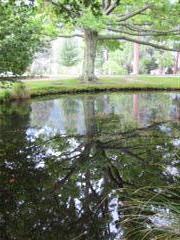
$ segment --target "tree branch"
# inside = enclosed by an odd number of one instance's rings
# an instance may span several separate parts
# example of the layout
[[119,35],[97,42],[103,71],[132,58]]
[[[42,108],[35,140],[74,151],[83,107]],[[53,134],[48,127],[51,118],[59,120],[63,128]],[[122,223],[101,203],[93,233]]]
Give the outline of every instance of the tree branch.
[[138,9],[130,13],[123,17],[118,20],[120,22],[128,20],[128,19],[140,14],[141,13],[148,9],[152,7],[152,5],[145,5],[147,6],[142,7],[144,8]]
[[168,34],[173,33],[175,32],[180,33],[180,29],[178,26],[178,29],[175,29],[167,31],[160,31],[155,29],[139,28],[134,25],[129,24],[125,23],[119,23],[119,24],[117,23],[116,27],[119,26],[121,26],[135,32],[139,32],[144,33],[142,32],[149,33],[155,33],[159,34],[162,33],[166,34],[164,33]]
[[71,35],[59,35],[56,37],[61,38],[70,38],[79,37],[83,38],[85,37],[81,34],[73,34]]
[[106,10],[108,9],[111,3],[111,1],[109,0],[103,0],[102,6],[103,4],[103,9]]
[[108,15],[120,4],[120,0],[115,0],[108,8],[105,12],[106,15]]
[[119,36],[117,35],[99,35],[98,38],[98,40],[123,40],[136,43],[143,45],[151,46],[152,47],[158,49],[160,49],[168,51],[172,51],[179,52],[180,50],[180,49],[177,49],[171,48],[161,45],[149,42],[147,42],[135,39],[120,35]]
[[178,35],[180,35],[180,31],[173,31],[175,32],[171,31],[161,32],[160,31],[158,32],[154,32],[148,31],[150,32],[146,31],[145,33],[137,32],[133,31],[135,32],[124,31],[126,30],[121,30],[109,28],[106,30],[118,33],[121,33],[133,36],[152,36],[156,37],[161,36]]

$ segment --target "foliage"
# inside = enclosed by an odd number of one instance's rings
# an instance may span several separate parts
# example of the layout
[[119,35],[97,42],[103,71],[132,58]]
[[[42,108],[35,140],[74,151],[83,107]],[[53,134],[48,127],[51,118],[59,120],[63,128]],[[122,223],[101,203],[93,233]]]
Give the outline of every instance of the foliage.
[[150,48],[147,46],[141,46],[140,51],[140,73],[146,74],[147,73],[149,74],[151,70],[158,68],[162,69],[168,68],[172,68],[174,64],[175,60],[174,59],[174,53],[165,51],[157,50]]
[[15,74],[15,75],[23,73],[32,61],[35,52],[39,50],[43,42],[41,38],[42,29],[42,25],[40,17],[37,14],[35,7],[28,5],[22,3],[19,7],[16,3],[10,4],[0,2],[0,20],[1,24],[0,29],[0,73],[4,73],[9,72]]
[[102,48],[106,47],[105,49],[107,53],[107,57],[106,61],[103,62],[102,68],[105,74],[127,74],[130,72],[132,63],[132,44],[126,43],[119,43],[119,46],[118,46],[110,41],[109,40],[110,45],[112,43],[113,48],[111,48],[111,46],[103,45]]
[[[95,31],[99,33],[113,33],[113,35],[136,36],[143,34],[147,35],[151,39],[144,39],[148,43],[152,39],[156,40],[161,42],[169,38],[170,39],[179,40],[178,30],[172,31],[172,29],[175,29],[179,22],[179,5],[177,0],[173,1],[164,0],[158,1],[152,0],[148,2],[144,0],[136,1],[123,0],[125,1],[114,0],[108,1],[101,0],[89,1],[84,0],[82,1],[75,0],[71,1],[64,0],[60,0],[55,3],[49,0],[48,1],[54,10],[60,22],[69,26],[74,26],[74,29],[80,28],[81,30],[88,29]],[[139,12],[143,7],[145,7],[145,9]],[[131,14],[136,12],[137,10],[137,14]],[[127,20],[125,16],[129,16]],[[176,27],[174,24],[176,21]]]
[[[160,68],[171,68],[174,64],[174,53],[165,51],[161,51],[153,49],[148,46],[140,46],[140,55],[139,64],[140,74],[149,74],[153,69]],[[112,65],[112,72],[113,74],[115,68],[117,69],[115,72],[122,72],[121,68],[125,69],[124,73],[129,73],[132,71],[133,55],[133,45],[129,43],[125,43],[122,45],[121,43],[121,49],[116,48],[113,52],[110,50],[108,51],[109,63],[105,64],[109,66],[110,70]],[[119,66],[119,70],[118,71],[118,66]]]
[[127,69],[123,67],[123,66],[118,63],[119,62],[113,59],[109,59],[108,61],[104,63],[103,68],[104,72],[110,75],[126,75],[127,73]]
[[111,51],[116,51],[118,49],[122,50],[123,49],[123,45],[120,41],[116,40],[107,40],[109,41],[105,40],[102,40],[98,42],[98,45],[105,48],[110,50]]
[[79,49],[75,40],[65,40],[63,43],[63,44],[60,57],[60,61],[63,66],[71,67],[72,66],[77,65],[77,63],[78,63],[80,59],[79,58]]
[[[60,21],[65,23],[69,25],[77,25],[77,24],[79,20],[80,26],[82,22],[83,24],[83,25],[87,23],[85,18],[86,14],[88,16],[88,20],[95,18],[93,17],[98,17],[102,16],[101,8],[101,4],[99,0],[81,1],[75,0],[70,1],[64,0],[60,0],[56,3],[58,4],[52,4],[52,8],[53,8]],[[91,25],[91,23],[89,20],[89,24]],[[48,2],[52,3],[51,1]]]
[[15,83],[11,91],[11,98],[16,99],[26,99],[30,97],[29,91],[27,89],[24,83],[20,82],[16,82],[18,83]]
[[140,73],[146,74],[150,74],[151,70],[153,70],[157,68],[158,66],[157,62],[156,64],[156,59],[153,57],[145,57],[147,56],[143,57],[144,58],[140,59]]
[[77,27],[78,26],[85,29],[87,28],[88,29],[92,29],[94,32],[94,30],[99,31],[104,27],[106,26],[106,21],[108,20],[107,17],[103,16],[99,16],[101,17],[95,15],[91,12],[90,8],[86,8],[88,9],[84,9],[82,16],[78,19],[77,23]]
[[159,51],[160,52],[156,52],[155,55],[156,62],[160,67],[164,67],[164,68],[168,67],[172,67],[174,63],[174,58],[171,53],[167,52]]

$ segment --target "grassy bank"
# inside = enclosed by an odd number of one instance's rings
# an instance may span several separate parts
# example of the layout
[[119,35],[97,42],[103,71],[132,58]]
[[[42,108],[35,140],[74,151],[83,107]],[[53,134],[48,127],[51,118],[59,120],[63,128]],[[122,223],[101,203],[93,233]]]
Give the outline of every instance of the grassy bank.
[[1,83],[0,88],[0,101],[3,101],[15,99],[20,99],[51,94],[66,93],[91,92],[105,91],[110,90],[114,91],[123,90],[180,90],[180,77],[163,77],[141,76],[136,77],[134,76],[128,76],[126,77],[120,77],[106,78],[100,79],[96,82],[88,83],[89,84],[80,82],[80,80],[76,79],[54,80],[31,80],[10,84],[12,85],[5,89]]

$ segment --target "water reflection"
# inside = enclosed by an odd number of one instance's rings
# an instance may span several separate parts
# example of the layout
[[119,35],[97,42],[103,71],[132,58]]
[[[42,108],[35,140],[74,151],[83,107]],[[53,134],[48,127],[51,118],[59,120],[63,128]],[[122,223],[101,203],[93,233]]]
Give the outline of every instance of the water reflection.
[[110,94],[64,97],[53,100],[45,100],[8,106],[2,106],[0,118],[0,148],[1,170],[0,174],[1,180],[0,192],[1,196],[0,205],[0,230],[2,239],[85,239],[89,240],[108,239],[130,239],[134,240],[145,239],[163,239],[176,239],[180,236],[178,214],[179,189],[178,185],[180,144],[179,133],[179,95],[170,93],[126,94]]
[[109,95],[97,95],[86,97],[79,96],[70,98],[66,97],[60,99],[31,103],[32,112],[30,117],[31,119],[31,126],[36,128],[44,128],[53,130],[57,133],[64,134],[78,134],[82,135],[87,133],[86,122],[86,118],[92,118],[94,113],[100,121],[103,120],[114,117],[114,121],[117,122],[116,127],[120,128],[122,124],[122,129],[125,128],[141,126],[145,126],[155,121],[162,121],[171,119],[178,120],[180,116],[179,109],[180,109],[178,97],[174,94],[120,94],[113,94]]

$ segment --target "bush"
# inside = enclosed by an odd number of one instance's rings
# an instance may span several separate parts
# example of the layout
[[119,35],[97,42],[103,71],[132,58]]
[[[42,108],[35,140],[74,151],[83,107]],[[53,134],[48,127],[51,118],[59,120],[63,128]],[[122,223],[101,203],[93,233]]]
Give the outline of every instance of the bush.
[[11,94],[9,90],[7,89],[8,90],[4,90],[0,95],[0,102],[5,102],[10,100],[11,96]]
[[25,86],[22,82],[17,82],[19,83],[15,83],[12,89],[11,93],[11,97],[14,99],[26,99],[30,97],[30,93],[29,92]]

